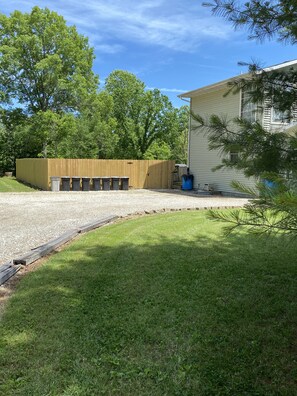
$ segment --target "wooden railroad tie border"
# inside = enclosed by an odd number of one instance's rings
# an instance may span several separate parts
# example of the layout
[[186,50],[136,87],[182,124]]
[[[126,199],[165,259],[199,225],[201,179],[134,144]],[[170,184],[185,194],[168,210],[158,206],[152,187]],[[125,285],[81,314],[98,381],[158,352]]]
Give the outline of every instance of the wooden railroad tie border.
[[[0,286],[6,282],[11,277],[17,273],[21,269],[22,265],[28,265],[45,256],[64,244],[68,242],[80,233],[84,233],[102,226],[118,219],[120,217],[115,215],[109,215],[111,216],[106,216],[84,225],[76,229],[64,233],[57,238],[51,240],[47,243],[32,249],[32,250],[21,257],[14,259],[10,262],[0,265]],[[219,206],[217,207],[207,207],[203,208],[197,207],[190,208],[168,209],[164,208],[160,210],[145,211],[140,213],[132,213],[135,215],[159,213],[168,211],[172,211],[213,209],[217,210],[222,209],[228,209],[241,208],[236,206]],[[127,217],[130,215],[122,216],[123,217]]]
[[35,248],[30,251],[23,256],[15,259],[13,259],[13,264],[29,265],[40,258],[45,256],[52,252],[59,247],[68,242],[78,235],[79,233],[83,233],[102,226],[116,220],[119,216],[106,216],[95,221],[84,225],[78,228],[64,233],[59,237],[52,240],[45,244]]
[[86,232],[102,226],[118,219],[119,217],[120,216],[112,215],[111,216],[107,216],[94,221],[86,224],[78,228],[78,232],[80,233],[84,233]]
[[10,278],[18,272],[21,268],[21,266],[19,265],[14,265],[14,264],[10,262],[0,266],[0,286],[3,284]]

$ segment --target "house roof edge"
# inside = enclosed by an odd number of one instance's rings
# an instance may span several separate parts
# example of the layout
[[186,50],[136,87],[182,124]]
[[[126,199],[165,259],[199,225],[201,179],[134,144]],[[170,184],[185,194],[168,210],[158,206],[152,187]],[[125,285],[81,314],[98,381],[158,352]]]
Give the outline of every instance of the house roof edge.
[[[212,84],[193,90],[178,95],[179,98],[191,98],[199,95],[222,87],[227,86],[228,83],[233,81],[239,78],[244,78],[248,77],[251,73],[244,73]],[[262,70],[266,71],[272,71],[287,67],[289,67],[297,64],[297,59],[294,60],[286,61],[282,63],[267,67]]]

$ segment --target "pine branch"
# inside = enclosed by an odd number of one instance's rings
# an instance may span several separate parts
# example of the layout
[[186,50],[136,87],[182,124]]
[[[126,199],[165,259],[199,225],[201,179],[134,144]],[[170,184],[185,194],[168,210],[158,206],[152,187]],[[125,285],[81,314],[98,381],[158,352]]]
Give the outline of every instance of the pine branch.
[[297,236],[297,222],[292,223],[292,224],[288,222],[286,217],[280,220],[273,218],[272,214],[267,211],[261,212],[261,209],[252,216],[250,214],[249,208],[245,207],[244,209],[227,213],[220,212],[212,210],[208,211],[208,218],[217,221],[224,222],[230,225],[224,228],[225,235],[229,235],[238,228],[248,228],[251,232],[259,234],[268,234],[282,232],[282,233]]

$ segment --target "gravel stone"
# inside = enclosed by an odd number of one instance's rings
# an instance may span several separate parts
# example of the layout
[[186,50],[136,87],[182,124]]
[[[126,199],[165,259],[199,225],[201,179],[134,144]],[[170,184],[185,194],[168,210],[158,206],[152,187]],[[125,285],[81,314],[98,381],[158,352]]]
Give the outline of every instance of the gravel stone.
[[82,226],[103,216],[112,215],[125,216],[134,214],[163,212],[173,210],[183,210],[225,207],[240,207],[246,203],[248,199],[216,196],[200,196],[195,193],[184,192],[179,190],[134,190],[120,191],[58,192],[8,193],[0,193],[0,219],[1,223],[0,240],[0,264],[24,254],[30,250],[77,227]]

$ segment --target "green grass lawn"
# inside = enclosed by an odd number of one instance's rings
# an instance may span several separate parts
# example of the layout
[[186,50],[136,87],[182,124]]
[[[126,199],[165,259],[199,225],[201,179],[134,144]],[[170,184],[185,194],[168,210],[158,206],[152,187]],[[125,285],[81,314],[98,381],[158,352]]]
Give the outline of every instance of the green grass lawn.
[[120,222],[85,235],[61,252],[53,256],[42,266],[22,279],[15,294],[10,300],[0,324],[0,395],[28,395],[32,396],[55,395],[73,396],[106,395],[179,395],[183,396],[210,395],[297,395],[297,261],[296,242],[286,243],[278,236],[267,239],[249,236],[242,232],[227,238],[222,236],[221,224],[207,220],[204,212],[188,212],[148,216]]
[[0,177],[0,193],[3,192],[31,192],[35,191],[34,189],[18,181],[13,177]]

